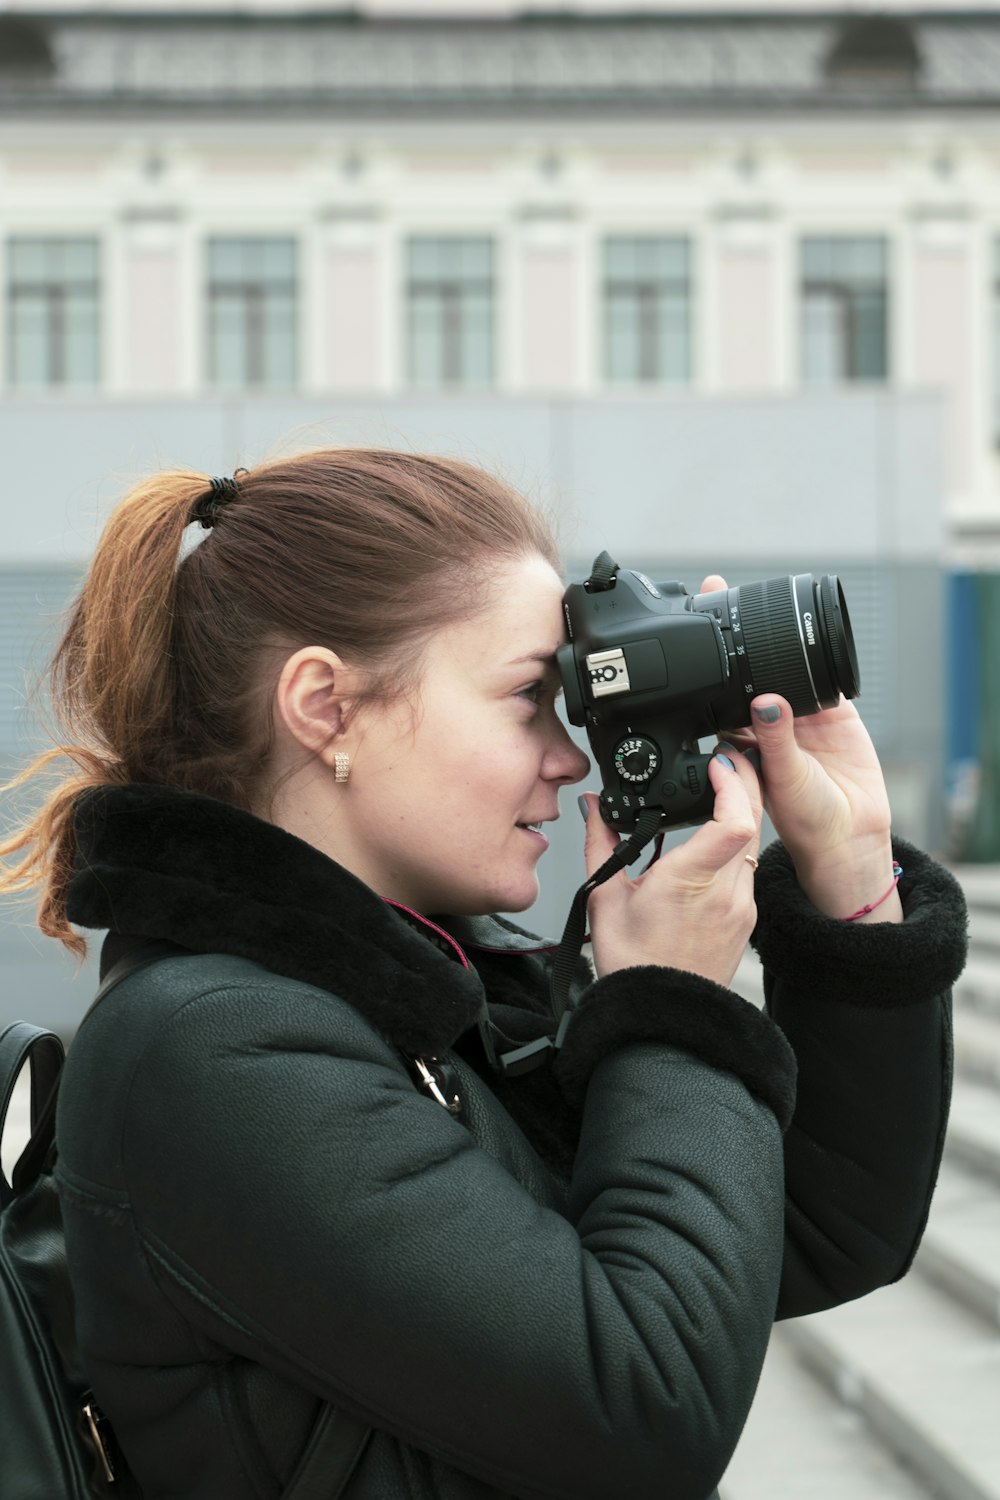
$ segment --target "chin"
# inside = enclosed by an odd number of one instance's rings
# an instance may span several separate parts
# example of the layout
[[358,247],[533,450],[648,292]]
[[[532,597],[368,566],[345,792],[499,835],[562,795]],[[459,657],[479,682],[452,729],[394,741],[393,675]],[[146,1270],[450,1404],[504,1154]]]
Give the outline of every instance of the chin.
[[442,909],[455,916],[464,915],[470,916],[522,912],[532,906],[539,897],[539,882],[533,875],[530,881],[511,882],[508,886],[499,886],[488,892],[470,893],[466,898],[459,898],[447,907]]
[[528,888],[522,885],[511,889],[499,896],[489,910],[494,911],[502,911],[514,913],[525,911],[535,903],[540,893],[539,881],[533,877]]

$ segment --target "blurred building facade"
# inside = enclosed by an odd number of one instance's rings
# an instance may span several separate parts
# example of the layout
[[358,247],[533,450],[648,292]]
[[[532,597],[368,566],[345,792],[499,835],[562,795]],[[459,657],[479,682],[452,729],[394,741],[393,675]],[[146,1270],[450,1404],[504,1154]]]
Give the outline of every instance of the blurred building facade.
[[967,830],[962,853],[1000,859],[997,706],[985,644],[1000,556],[1000,15],[789,13],[765,6],[735,15],[538,15],[480,20],[380,19],[345,13],[34,11],[0,13],[0,440],[6,459],[0,542],[0,760],[19,753],[23,667],[39,610],[57,612],[93,546],[97,521],[135,472],[174,462],[229,473],[286,436],[438,447],[494,463],[568,513],[571,563],[606,545],[691,586],[720,566],[737,583],[772,571],[840,569],[855,613],[867,677],[863,710],[891,767],[904,830],[940,848],[948,835],[939,796],[947,765]]
[[954,560],[1000,558],[1000,350],[1000,16],[797,17],[762,7],[760,15],[655,16],[467,21],[365,21],[352,15],[131,14],[125,9],[57,16],[0,15],[0,210],[3,216],[4,396],[93,390],[108,399],[254,389],[324,395],[435,389],[603,395],[633,390],[759,396],[834,385],[941,390],[946,401],[946,501]]

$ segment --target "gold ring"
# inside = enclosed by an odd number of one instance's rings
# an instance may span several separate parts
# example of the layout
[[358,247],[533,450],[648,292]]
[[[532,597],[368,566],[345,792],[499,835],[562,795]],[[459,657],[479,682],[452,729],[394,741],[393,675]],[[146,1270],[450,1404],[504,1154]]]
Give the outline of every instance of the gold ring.
[[747,863],[751,865],[752,869],[756,872],[758,868],[758,860],[754,857],[748,854],[743,856]]

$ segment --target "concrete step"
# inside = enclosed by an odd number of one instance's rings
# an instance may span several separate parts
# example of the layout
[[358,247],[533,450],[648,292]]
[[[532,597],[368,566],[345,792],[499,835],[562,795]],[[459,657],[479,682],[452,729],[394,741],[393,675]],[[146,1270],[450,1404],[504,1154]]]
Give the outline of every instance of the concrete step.
[[972,948],[1000,958],[1000,900],[994,909],[971,905],[969,909],[969,934]]
[[947,1293],[914,1273],[898,1284],[854,1303],[783,1325],[796,1354],[845,1401],[864,1416],[870,1432],[919,1475],[921,1483],[947,1500],[1000,1500],[1000,1342],[995,1327],[955,1303]]
[[945,1160],[982,1174],[996,1182],[1000,1182],[1000,1092],[996,1088],[965,1076],[958,1076],[955,1081],[950,1118],[945,1144]]
[[988,911],[1000,911],[1000,865],[951,865],[951,870],[961,886],[970,909],[976,909]]
[[956,1005],[953,1018],[955,1066],[957,1074],[1000,1089],[1000,1011],[986,1010],[961,1003]]
[[971,1171],[949,1157],[942,1165],[928,1224],[916,1261],[918,1273],[948,1293],[956,1301],[991,1324],[1000,1329],[1000,1182]]
[[957,1004],[961,1004],[990,1013],[1000,1019],[1000,954],[975,946],[971,950],[964,970],[955,985],[954,996]]
[[[1000,1050],[1000,1028],[993,1016],[959,1005],[956,1015],[956,1049],[963,1072],[957,1077],[945,1159],[916,1268],[904,1282],[845,1308],[778,1326],[772,1339],[758,1398],[721,1492],[723,1500],[823,1500],[844,1497],[940,1496],[948,1500],[1000,1500],[1000,1134],[1000,1072],[991,1067]],[[753,955],[741,965],[734,987],[754,1000],[760,993],[760,968]],[[802,1360],[827,1386],[823,1395],[795,1361]]]
[[900,1464],[892,1452],[868,1431],[861,1413],[845,1404],[801,1364],[782,1324],[774,1330],[754,1404],[739,1444],[720,1487],[720,1500],[929,1500],[935,1494]]

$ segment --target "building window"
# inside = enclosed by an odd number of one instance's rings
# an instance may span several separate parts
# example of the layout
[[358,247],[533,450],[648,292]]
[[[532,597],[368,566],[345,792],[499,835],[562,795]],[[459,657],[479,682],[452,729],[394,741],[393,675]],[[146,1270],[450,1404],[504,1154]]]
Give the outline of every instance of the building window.
[[640,383],[647,382],[684,384],[690,381],[692,370],[691,331],[691,278],[689,241],[683,237],[632,237],[616,236],[605,239],[603,296],[605,339],[605,378],[611,383]]
[[208,378],[211,385],[228,388],[287,387],[295,383],[297,360],[296,312],[296,245],[292,238],[214,237],[208,243]]
[[407,255],[408,371],[410,383],[421,386],[488,386],[494,381],[494,246],[489,237],[420,237],[409,238]]
[[43,237],[12,237],[8,243],[8,383],[15,388],[91,386],[98,384],[100,369],[99,288],[99,246],[95,238]]
[[880,237],[807,237],[802,243],[801,255],[802,363],[803,379],[808,385],[844,381],[885,380],[888,375],[888,302],[886,241]]

